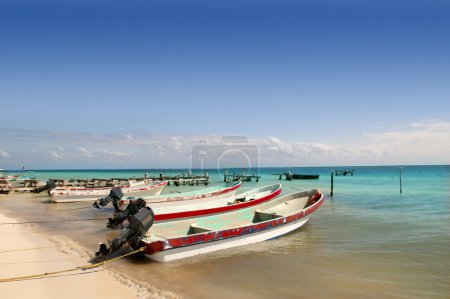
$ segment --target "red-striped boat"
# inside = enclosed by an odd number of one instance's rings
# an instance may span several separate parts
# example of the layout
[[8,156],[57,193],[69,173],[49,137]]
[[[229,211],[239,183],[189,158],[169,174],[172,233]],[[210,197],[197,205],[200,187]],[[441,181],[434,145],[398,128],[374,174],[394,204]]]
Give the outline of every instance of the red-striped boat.
[[[219,197],[211,197],[201,198],[183,201],[174,201],[154,203],[149,205],[154,213],[154,220],[159,222],[177,219],[179,220],[187,218],[194,219],[192,218],[229,212],[259,204],[270,200],[282,193],[282,184],[274,184],[261,187],[233,196],[225,198]],[[142,206],[141,199],[137,199],[131,207],[127,207],[124,211],[116,213],[113,218],[110,218],[107,227],[114,228],[120,224],[132,214],[137,212],[138,206]]]
[[274,238],[293,231],[307,223],[311,214],[319,208],[324,202],[324,194],[316,189],[299,192],[280,197],[255,205],[217,215],[208,216],[189,219],[160,222],[156,221],[147,231],[144,236],[130,241],[131,246],[135,248],[144,247],[145,254],[150,258],[159,262],[166,262],[225,249],[254,243]]

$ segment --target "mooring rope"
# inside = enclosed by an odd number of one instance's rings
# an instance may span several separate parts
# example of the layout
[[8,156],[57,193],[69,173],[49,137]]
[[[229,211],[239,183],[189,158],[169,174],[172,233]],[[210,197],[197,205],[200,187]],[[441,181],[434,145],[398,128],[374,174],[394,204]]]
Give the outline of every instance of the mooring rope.
[[92,208],[92,205],[89,205],[89,206],[77,208],[69,209],[65,209],[57,210],[58,212],[61,211],[68,211],[79,210],[83,209]]
[[1,225],[5,225],[24,224],[28,224],[43,223],[62,222],[70,222],[81,221],[100,220],[105,220],[110,218],[108,217],[104,217],[100,218],[92,218],[76,219],[72,219],[56,220],[52,220],[34,221],[17,222],[1,223],[0,224]]
[[74,244],[70,244],[58,245],[48,246],[36,247],[30,248],[16,249],[12,250],[0,251],[0,254],[5,253],[21,251],[25,251],[32,250],[42,249],[55,248],[62,247],[70,245],[77,245],[75,242]]
[[110,262],[115,261],[134,254],[141,252],[146,248],[142,247],[138,249],[118,257],[106,260],[98,263],[86,265],[78,267],[63,270],[32,275],[15,277],[7,278],[0,279],[0,283],[3,282],[9,282],[25,280],[37,278],[40,278],[49,277],[53,275],[58,274],[76,271],[79,270],[85,271],[91,269],[98,267]]
[[170,188],[166,186],[166,190],[167,188],[171,193],[172,194],[177,193],[181,193],[181,192],[172,188]]
[[306,191],[304,190],[303,190],[289,186],[285,186],[287,187],[298,191]]

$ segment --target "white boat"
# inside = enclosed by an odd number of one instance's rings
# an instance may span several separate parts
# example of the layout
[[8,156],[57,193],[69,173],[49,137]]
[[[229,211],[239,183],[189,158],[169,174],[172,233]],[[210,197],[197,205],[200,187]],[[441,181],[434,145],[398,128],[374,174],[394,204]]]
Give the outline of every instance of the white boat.
[[150,204],[150,206],[155,215],[155,221],[189,218],[199,217],[209,215],[223,213],[262,203],[271,199],[279,195],[282,190],[282,184],[274,184],[272,185],[264,186],[226,198],[217,197],[203,198],[179,202],[174,201]]
[[143,247],[147,257],[159,262],[166,262],[239,246],[247,245],[281,236],[299,228],[308,222],[310,214],[319,208],[324,202],[324,194],[320,191],[316,189],[294,193],[284,196],[256,205],[223,214],[183,220],[178,220],[159,223],[155,222],[147,232],[145,236],[130,242],[135,249]]
[[100,244],[100,248],[96,255],[108,255],[115,252],[127,242],[133,250],[143,250],[146,256],[158,262],[167,262],[235,247],[251,244],[281,236],[299,228],[309,221],[310,215],[324,203],[324,195],[319,189],[307,190],[275,198],[265,202],[233,211],[201,217],[163,222],[154,221],[154,214],[148,206],[144,208],[130,218],[130,225],[111,241],[109,247],[105,244]]
[[[226,198],[216,197],[194,199],[186,201],[175,201],[156,203],[151,204],[150,206],[154,214],[154,220],[159,222],[164,221],[168,221],[178,219],[192,218],[224,213],[248,207],[253,205],[257,205],[263,202],[269,201],[280,194],[282,190],[282,184],[274,184],[255,189]],[[114,217],[110,219],[107,227],[115,228],[131,215],[135,214],[142,205],[138,202],[142,199],[138,199],[137,201],[133,202],[132,206],[125,209],[121,212],[115,213]]]
[[[208,200],[212,198],[218,199],[221,198],[227,198],[233,196],[242,183],[241,181],[237,181],[232,183],[223,184],[211,187],[188,192],[168,194],[161,195],[147,196],[143,196],[140,198],[144,199],[147,204],[150,205],[157,203],[161,206],[165,206],[163,203],[168,203],[166,206],[171,206],[170,202],[178,202],[202,199]],[[118,204],[123,207],[128,204],[130,200],[134,200],[139,197],[135,196],[121,199]]]
[[[57,187],[49,191],[50,197],[50,201],[58,203],[64,203],[88,201],[94,201],[100,197],[107,196],[113,187]],[[163,189],[168,183],[167,181],[157,182],[150,180],[145,180],[139,181],[129,180],[128,182],[122,185],[116,186],[121,188],[123,193],[129,195],[136,196],[159,195]]]

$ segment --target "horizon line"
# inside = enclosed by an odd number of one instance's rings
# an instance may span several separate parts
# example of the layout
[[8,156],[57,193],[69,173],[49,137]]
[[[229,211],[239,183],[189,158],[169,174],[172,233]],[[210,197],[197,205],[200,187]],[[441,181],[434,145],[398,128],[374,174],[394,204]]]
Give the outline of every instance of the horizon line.
[[[215,170],[219,168],[190,168],[186,167],[182,168],[176,168],[168,167],[166,168],[56,168],[52,169],[48,168],[37,169],[1,169],[0,171],[20,172],[35,171],[84,171],[105,170],[109,171],[116,170]],[[246,169],[277,168],[329,168],[356,167],[399,167],[424,166],[450,166],[450,164],[394,164],[396,165],[391,164],[389,165],[341,165],[319,166],[262,166],[253,168],[237,167],[224,167],[219,169]]]

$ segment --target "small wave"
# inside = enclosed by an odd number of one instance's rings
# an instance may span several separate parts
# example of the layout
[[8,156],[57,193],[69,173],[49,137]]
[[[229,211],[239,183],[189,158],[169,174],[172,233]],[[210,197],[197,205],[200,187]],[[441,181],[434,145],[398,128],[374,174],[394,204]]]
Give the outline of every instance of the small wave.
[[173,293],[168,291],[162,290],[155,286],[148,283],[137,282],[136,280],[122,273],[116,271],[110,270],[105,271],[113,280],[118,282],[130,289],[136,294],[137,298],[142,299],[179,299],[180,297]]
[[[140,299],[179,299],[180,297],[169,291],[163,290],[154,285],[148,284],[150,283],[139,282],[129,276],[114,269],[108,268],[105,272],[115,281],[126,287],[136,294],[136,297]],[[46,239],[57,247],[58,247],[58,251],[81,260],[88,260],[92,258],[90,251],[83,247],[66,236],[56,235],[51,236],[43,235]]]

